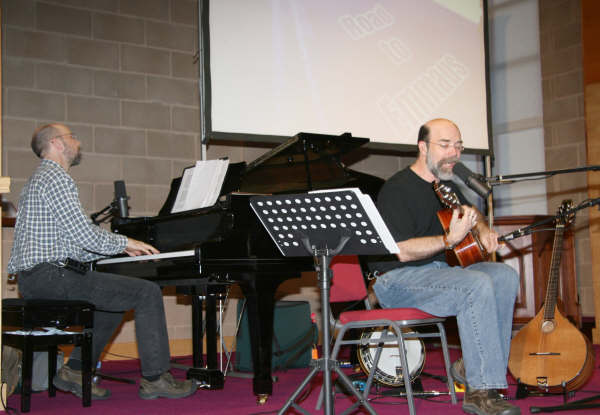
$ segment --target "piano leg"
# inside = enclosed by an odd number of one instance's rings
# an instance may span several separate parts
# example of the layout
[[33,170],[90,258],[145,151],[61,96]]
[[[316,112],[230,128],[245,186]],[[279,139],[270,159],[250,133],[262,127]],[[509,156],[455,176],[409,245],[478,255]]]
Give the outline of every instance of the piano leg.
[[[222,372],[218,369],[217,365],[216,306],[216,296],[221,291],[210,285],[192,287],[192,308],[193,362],[194,366],[187,371],[187,378],[193,378],[200,382],[200,387],[211,389],[222,389],[224,386],[224,377]],[[206,321],[207,367],[203,368],[203,348],[202,341],[203,337],[202,328],[202,311],[203,300],[206,301]]]
[[221,290],[216,289],[223,287],[210,285],[207,287],[206,306],[205,310],[206,314],[206,333],[207,355],[207,367],[210,369],[218,369],[217,356],[217,309],[216,305],[218,296],[221,294]]
[[238,282],[246,299],[246,311],[248,315],[248,321],[254,373],[253,390],[257,397],[259,403],[265,403],[268,397],[272,392],[272,383],[271,371],[272,351],[275,292],[278,286],[283,280],[272,276],[262,278],[258,275],[250,278],[239,278]]
[[192,323],[193,331],[192,329],[193,367],[200,368],[204,366],[203,357],[203,345],[202,343],[203,337],[202,329],[203,325],[202,306],[203,303],[202,296],[198,295],[191,295],[192,303]]

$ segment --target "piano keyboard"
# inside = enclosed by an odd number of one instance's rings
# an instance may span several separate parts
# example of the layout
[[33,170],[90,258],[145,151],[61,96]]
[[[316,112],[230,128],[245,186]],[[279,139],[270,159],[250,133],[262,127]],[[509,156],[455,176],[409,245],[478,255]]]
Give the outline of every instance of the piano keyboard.
[[121,263],[134,262],[138,262],[154,260],[160,260],[172,258],[176,258],[194,256],[195,252],[194,250],[187,250],[183,251],[176,251],[165,253],[146,255],[121,257],[104,259],[95,262],[100,265]]

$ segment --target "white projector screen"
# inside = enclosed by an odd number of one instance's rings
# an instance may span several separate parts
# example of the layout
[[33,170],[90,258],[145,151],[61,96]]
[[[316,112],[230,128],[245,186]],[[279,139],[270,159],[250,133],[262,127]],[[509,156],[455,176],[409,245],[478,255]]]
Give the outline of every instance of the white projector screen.
[[370,142],[415,147],[419,126],[431,118],[444,117],[455,121],[461,129],[466,148],[477,153],[491,153],[489,142],[485,36],[486,32],[484,0],[216,0],[205,1],[203,13],[204,77],[204,111],[205,139],[270,140],[275,137],[282,139],[304,132],[338,135],[348,131],[354,136],[370,138]]

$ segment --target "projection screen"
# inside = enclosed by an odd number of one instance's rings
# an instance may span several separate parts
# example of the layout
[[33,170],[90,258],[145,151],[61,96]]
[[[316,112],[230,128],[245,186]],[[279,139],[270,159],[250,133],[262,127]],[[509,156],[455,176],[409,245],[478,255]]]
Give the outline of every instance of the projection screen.
[[212,1],[204,0],[202,22],[204,58],[204,113],[205,139],[281,141],[300,132],[307,132],[338,135],[347,132],[380,144],[414,147],[419,126],[431,118],[444,117],[455,121],[460,127],[466,147],[475,153],[490,154],[492,149],[489,136],[486,64],[486,5],[484,0],[224,0]]

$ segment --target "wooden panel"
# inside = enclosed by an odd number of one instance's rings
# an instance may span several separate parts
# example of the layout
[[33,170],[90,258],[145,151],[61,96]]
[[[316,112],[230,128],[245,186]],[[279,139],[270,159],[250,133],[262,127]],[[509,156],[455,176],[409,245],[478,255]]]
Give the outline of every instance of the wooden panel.
[[[584,84],[585,88],[584,95],[584,102],[586,126],[587,165],[600,165],[600,49],[597,45],[600,34],[600,3],[596,0],[582,0],[581,4],[582,14],[582,40]],[[589,224],[593,286],[594,293],[595,325],[592,334],[594,344],[600,344],[600,241],[600,230],[598,226],[600,215],[597,209],[590,209]],[[588,197],[593,198],[600,196],[599,186],[600,180],[598,173],[594,172],[588,172]]]
[[[554,235],[554,231],[551,222],[543,227],[546,230],[521,237],[508,242],[503,248],[498,251],[497,260],[506,263],[515,268],[521,277],[521,287],[517,300],[514,323],[524,323],[533,318],[543,305],[550,268]],[[570,318],[577,326],[581,328],[581,311],[578,299],[575,269],[574,239],[571,229],[567,228],[564,235],[563,249],[560,272],[559,306],[564,315]],[[502,235],[551,218],[551,216],[512,216],[495,218],[494,227]]]
[[581,6],[582,10],[582,37],[583,53],[584,85],[600,82],[600,48],[597,47],[598,40],[600,37],[600,3],[596,0],[582,0]]
[[[600,83],[586,84],[584,99],[585,103],[586,129],[587,165],[596,165],[600,164]],[[600,325],[600,228],[600,212],[596,209],[589,209],[589,230],[592,264],[592,281],[594,292],[595,326],[596,327],[593,331],[593,344],[600,344],[600,333],[598,329]],[[596,172],[588,172],[588,197],[593,198],[600,197],[600,175]]]

